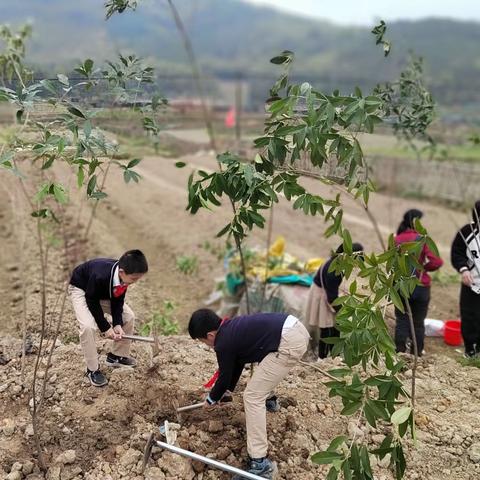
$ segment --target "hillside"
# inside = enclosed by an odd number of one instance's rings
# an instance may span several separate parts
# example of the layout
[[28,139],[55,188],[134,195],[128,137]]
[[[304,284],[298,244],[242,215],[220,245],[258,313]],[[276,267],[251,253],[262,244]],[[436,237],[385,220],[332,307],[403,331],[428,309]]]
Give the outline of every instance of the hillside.
[[[230,76],[240,72],[246,75],[274,74],[267,60],[282,49],[294,50],[297,55],[296,72],[327,88],[338,86],[348,88],[356,84],[369,87],[382,80],[390,79],[397,73],[411,49],[425,58],[429,80],[434,91],[442,101],[466,102],[477,99],[479,88],[480,53],[477,47],[480,41],[480,24],[433,18],[420,21],[399,21],[389,25],[389,37],[394,44],[391,58],[384,59],[367,28],[338,26],[329,22],[295,16],[268,8],[255,6],[238,0],[177,0],[177,5],[191,35],[197,53],[205,70],[220,76]],[[105,21],[103,9],[97,0],[84,0],[80,2],[67,2],[60,0],[23,0],[16,2],[1,1],[2,21],[17,23],[34,18],[35,37],[32,43],[29,58],[33,63],[55,66],[70,66],[81,58],[90,57],[100,60],[110,56],[117,50],[130,51],[154,58],[162,73],[188,72],[185,54],[166,4],[144,0],[137,10]]]

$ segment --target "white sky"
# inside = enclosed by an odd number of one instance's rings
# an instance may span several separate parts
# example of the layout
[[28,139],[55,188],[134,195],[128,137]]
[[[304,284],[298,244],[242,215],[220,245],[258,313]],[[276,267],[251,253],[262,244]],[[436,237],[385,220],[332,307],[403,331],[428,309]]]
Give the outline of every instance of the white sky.
[[400,19],[418,19],[428,17],[448,17],[458,19],[480,21],[480,0],[474,0],[351,0],[246,0],[251,3],[260,4],[276,7],[278,9],[285,10],[305,16],[322,18],[341,24],[370,25],[378,19],[389,21]]

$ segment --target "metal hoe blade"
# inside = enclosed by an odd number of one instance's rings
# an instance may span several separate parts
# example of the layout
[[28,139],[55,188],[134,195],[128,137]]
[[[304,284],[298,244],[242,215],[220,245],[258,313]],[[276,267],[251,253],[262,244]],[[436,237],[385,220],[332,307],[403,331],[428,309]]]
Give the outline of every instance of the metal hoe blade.
[[144,472],[147,464],[150,457],[153,446],[155,443],[154,434],[152,433],[149,438],[146,445],[144,452],[142,467],[142,473]]

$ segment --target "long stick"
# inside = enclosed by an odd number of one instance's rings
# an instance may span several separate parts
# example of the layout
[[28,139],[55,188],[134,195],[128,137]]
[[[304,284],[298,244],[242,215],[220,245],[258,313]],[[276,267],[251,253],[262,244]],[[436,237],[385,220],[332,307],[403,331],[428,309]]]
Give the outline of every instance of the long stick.
[[147,337],[135,335],[130,335],[124,334],[121,339],[125,339],[135,341],[145,342],[150,343],[155,343],[155,341],[154,337]]
[[198,403],[181,407],[177,408],[176,410],[177,412],[181,412],[193,410],[198,409],[204,406],[205,402],[201,402],[199,403]]
[[229,465],[195,453],[164,442],[159,441],[155,440],[154,445],[169,451],[194,460],[199,461],[206,464],[218,469],[234,474],[238,475],[243,478],[254,480],[264,480],[264,478],[237,468]]

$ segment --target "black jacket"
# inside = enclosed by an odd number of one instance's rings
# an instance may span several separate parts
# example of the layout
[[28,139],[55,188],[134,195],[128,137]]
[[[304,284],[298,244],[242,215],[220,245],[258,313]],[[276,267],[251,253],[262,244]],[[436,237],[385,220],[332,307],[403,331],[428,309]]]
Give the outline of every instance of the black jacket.
[[[320,267],[315,276],[313,280],[315,284],[319,287],[323,288],[327,296],[328,303],[331,304],[339,297],[339,288],[341,283],[343,279],[341,275],[337,275],[333,272],[329,272],[330,266],[334,258],[330,258],[327,262]],[[337,305],[332,307],[338,312],[342,306]]]
[[119,325],[122,326],[123,322],[122,318],[125,293],[117,297],[113,297],[113,280],[115,269],[118,265],[118,261],[113,259],[97,258],[88,261],[76,267],[72,273],[70,284],[85,291],[86,303],[96,322],[101,332],[107,331],[110,327],[109,322],[105,319],[103,310],[100,304],[100,300],[110,300],[111,304],[111,313],[113,326]]
[[474,282],[474,284],[470,287],[476,294],[480,293],[480,235],[478,225],[475,223],[471,223],[462,227],[456,235],[452,244],[451,253],[451,262],[454,268],[458,271],[464,267],[465,267],[471,272]]
[[210,393],[210,399],[217,402],[227,390],[233,391],[241,375],[245,364],[250,363],[261,362],[269,353],[277,351],[280,345],[282,329],[288,314],[282,313],[260,313],[232,318],[223,323],[217,331],[214,347],[217,357],[219,369],[219,376]]

